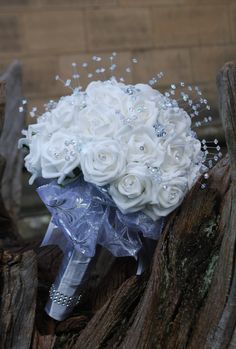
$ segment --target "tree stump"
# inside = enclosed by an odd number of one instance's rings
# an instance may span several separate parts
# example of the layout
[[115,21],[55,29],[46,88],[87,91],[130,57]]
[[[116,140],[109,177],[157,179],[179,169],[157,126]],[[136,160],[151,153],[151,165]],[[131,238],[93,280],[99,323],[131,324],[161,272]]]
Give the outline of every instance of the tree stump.
[[[0,348],[67,349],[77,348],[84,349],[99,349],[103,348],[138,349],[146,348],[155,349],[215,349],[236,348],[236,258],[235,254],[236,228],[236,62],[226,63],[219,74],[217,80],[220,98],[220,108],[229,154],[224,158],[211,170],[207,188],[202,190],[199,183],[195,184],[180,207],[168,217],[163,233],[158,243],[150,269],[141,276],[135,276],[133,260],[129,258],[117,258],[108,273],[102,276],[98,282],[91,280],[86,293],[80,304],[69,318],[61,322],[57,322],[47,317],[43,310],[49,287],[57,271],[61,256],[60,251],[55,247],[46,247],[40,249],[36,246],[27,246],[16,251],[5,251],[1,258],[1,295],[0,316],[2,320],[0,343]],[[27,275],[30,290],[18,281],[14,285],[13,280],[20,280],[23,272]],[[20,306],[22,310],[20,325],[15,318]],[[24,339],[19,345],[16,341],[16,336]],[[36,262],[38,266],[38,276],[35,270]],[[16,300],[16,293],[22,296]],[[36,300],[36,287],[38,291]]]
[[6,90],[4,98],[4,113],[5,117],[3,120],[1,109],[3,110],[0,99],[0,119],[2,123],[2,133],[0,139],[0,154],[6,159],[4,172],[0,182],[2,187],[1,192],[5,207],[6,207],[10,216],[16,221],[18,217],[19,210],[21,202],[21,177],[23,162],[23,155],[22,151],[18,149],[17,143],[21,135],[21,131],[24,127],[25,117],[25,111],[19,113],[19,108],[22,98],[22,70],[21,65],[18,61],[14,61],[9,67],[4,74],[0,77],[0,81],[5,81],[5,85],[2,91]]
[[[2,182],[2,178],[5,176],[6,162],[5,158],[0,154],[0,248],[5,247],[5,248],[11,246],[20,244],[22,242],[17,230],[16,222],[6,209],[4,200],[2,196],[3,187]],[[6,81],[0,81],[0,144],[1,142],[1,135],[3,134],[3,130],[5,122],[6,97]],[[14,178],[14,173],[8,174],[11,179]],[[12,142],[16,143],[16,138]],[[1,152],[4,150],[1,148]]]

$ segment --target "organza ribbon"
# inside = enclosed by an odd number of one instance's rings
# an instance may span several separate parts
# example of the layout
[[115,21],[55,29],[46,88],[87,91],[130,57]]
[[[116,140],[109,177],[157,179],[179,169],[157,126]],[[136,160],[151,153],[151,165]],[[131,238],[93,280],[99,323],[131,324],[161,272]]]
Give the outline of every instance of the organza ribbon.
[[141,274],[145,269],[151,258],[155,248],[156,241],[159,237],[163,227],[164,219],[154,222],[142,212],[123,215],[117,207],[109,195],[106,188],[101,188],[89,183],[85,182],[82,175],[80,177],[65,186],[61,186],[55,181],[38,187],[37,191],[42,200],[46,205],[52,216],[47,232],[41,245],[57,244],[65,254],[56,279],[51,288],[50,297],[45,309],[50,316],[57,320],[62,320],[69,315],[80,296],[83,286],[89,275],[96,250],[96,245],[98,244],[106,248],[116,257],[128,256],[132,256],[138,260],[137,274]]
[[[54,181],[42,186],[38,187],[37,191],[42,200],[52,215],[52,223],[63,233],[67,240],[67,244],[70,244],[87,257],[92,257],[95,255],[96,245],[98,244],[106,248],[116,257],[129,256],[137,257],[137,255],[142,246],[142,241],[140,237],[140,231],[145,238],[157,240],[159,238],[163,225],[163,219],[159,220],[155,222],[143,213],[139,212],[128,214],[124,214],[118,209],[108,193],[107,189],[103,187],[98,187],[90,183],[84,181],[82,174],[79,178],[63,187]],[[50,229],[44,240],[43,245],[54,243],[65,249],[65,242],[59,243],[62,238],[57,232],[57,237],[54,237]]]

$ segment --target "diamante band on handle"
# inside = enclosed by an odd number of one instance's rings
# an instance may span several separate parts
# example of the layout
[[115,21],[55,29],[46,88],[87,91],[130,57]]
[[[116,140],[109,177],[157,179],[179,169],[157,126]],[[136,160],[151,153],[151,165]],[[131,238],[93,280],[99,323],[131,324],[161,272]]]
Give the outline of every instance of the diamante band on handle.
[[53,302],[66,307],[74,306],[78,304],[81,298],[81,295],[77,296],[69,296],[64,294],[56,289],[54,284],[52,284],[52,285],[49,292],[49,296],[52,301]]

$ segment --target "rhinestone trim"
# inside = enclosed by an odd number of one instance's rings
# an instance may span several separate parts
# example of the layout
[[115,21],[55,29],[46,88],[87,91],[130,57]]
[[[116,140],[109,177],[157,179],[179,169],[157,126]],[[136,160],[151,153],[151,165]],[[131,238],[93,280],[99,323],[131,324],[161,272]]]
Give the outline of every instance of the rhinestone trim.
[[52,284],[52,285],[49,292],[49,296],[53,303],[56,303],[63,306],[70,307],[74,306],[78,304],[81,298],[81,295],[77,296],[70,296],[66,295],[61,292],[57,290],[54,284]]

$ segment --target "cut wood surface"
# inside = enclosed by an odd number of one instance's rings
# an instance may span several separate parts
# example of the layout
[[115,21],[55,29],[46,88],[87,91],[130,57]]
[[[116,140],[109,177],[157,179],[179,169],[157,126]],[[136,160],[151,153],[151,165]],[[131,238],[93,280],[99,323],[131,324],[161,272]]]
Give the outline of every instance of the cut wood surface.
[[[0,275],[2,283],[0,315],[4,325],[1,329],[0,348],[22,348],[16,345],[16,336],[24,337],[24,348],[62,349],[100,349],[104,348],[135,349],[231,349],[236,348],[236,264],[235,246],[236,240],[236,179],[236,63],[225,64],[218,76],[218,84],[220,99],[220,107],[229,154],[224,158],[211,170],[206,189],[202,190],[199,182],[195,185],[186,197],[182,205],[169,216],[154,255],[150,269],[141,276],[135,276],[135,262],[130,258],[123,258],[114,259],[106,253],[102,256],[89,281],[80,303],[69,318],[61,322],[50,319],[43,311],[49,288],[57,272],[62,255],[59,249],[55,247],[26,246],[10,252],[4,252],[1,256],[11,256],[12,265],[6,257],[2,257]],[[13,314],[11,318],[5,309],[13,309],[16,291],[21,295],[15,307],[17,312],[20,306],[23,310],[22,315],[27,319],[31,319],[31,323],[22,321],[20,326]],[[21,292],[25,285],[20,283],[24,271],[32,290]],[[101,266],[110,264],[110,268],[102,270]],[[38,264],[38,277],[34,270]],[[38,281],[37,296],[35,289]]]

